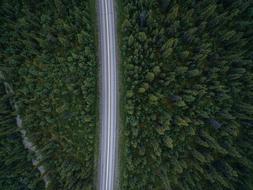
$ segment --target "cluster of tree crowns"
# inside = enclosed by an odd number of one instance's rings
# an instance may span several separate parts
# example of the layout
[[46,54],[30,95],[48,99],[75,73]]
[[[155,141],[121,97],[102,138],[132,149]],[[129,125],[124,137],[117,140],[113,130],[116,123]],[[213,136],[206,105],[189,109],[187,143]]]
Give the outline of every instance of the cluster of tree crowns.
[[[252,2],[244,0],[229,1],[225,0],[184,1],[168,0],[150,0],[130,1],[122,0],[123,8],[122,23],[119,27],[122,33],[121,46],[124,86],[123,103],[125,123],[123,130],[124,138],[121,187],[127,190],[197,189],[252,190],[252,135],[253,116],[252,95],[253,78],[252,73]],[[9,100],[15,100],[19,106],[25,129],[45,158],[38,164],[45,165],[53,183],[47,189],[93,189],[94,167],[96,85],[96,66],[93,31],[89,10],[88,1],[45,1],[5,1],[1,18],[2,26],[0,30],[1,58],[0,68],[9,83],[13,86],[16,94],[6,94],[2,79],[0,84],[1,102],[1,144],[0,155],[1,159],[0,189],[44,189],[39,173],[32,167],[31,161],[34,156],[22,147],[20,135],[16,127],[15,118],[16,113],[10,105]]]
[[[46,189],[61,189],[94,189],[94,169],[96,117],[96,77],[97,69],[93,25],[91,15],[91,6],[89,1],[81,1],[77,0],[69,1],[4,1],[1,10],[2,15],[0,20],[2,24],[0,41],[1,51],[0,57],[1,61],[0,68],[6,80],[13,88],[14,94],[9,95],[11,100],[16,102],[20,113],[2,111],[7,114],[6,119],[13,121],[1,126],[1,144],[9,144],[0,148],[0,155],[4,163],[0,175],[0,189],[7,190],[16,189],[45,189],[42,179],[36,168],[42,165],[47,169],[46,173],[50,178],[50,183]],[[36,166],[32,165],[31,159],[36,159],[34,155],[23,148],[21,137],[15,122],[15,114],[20,114],[25,131],[33,143],[43,156],[40,163]],[[5,97],[0,104],[6,104]],[[4,151],[9,152],[3,156]],[[13,146],[18,147],[11,150]]]
[[220,1],[216,0],[194,1],[168,1],[164,0],[156,1],[126,1],[122,0],[123,13],[120,28],[122,35],[121,43],[122,65],[125,94],[124,101],[125,124],[123,129],[124,139],[124,150],[122,154],[123,164],[122,168],[121,185],[122,189],[130,190],[143,189],[180,189],[185,190],[200,189],[243,189],[248,190],[253,188],[252,179],[252,166],[253,152],[252,147],[253,105],[252,42],[252,14],[253,6],[251,1]]

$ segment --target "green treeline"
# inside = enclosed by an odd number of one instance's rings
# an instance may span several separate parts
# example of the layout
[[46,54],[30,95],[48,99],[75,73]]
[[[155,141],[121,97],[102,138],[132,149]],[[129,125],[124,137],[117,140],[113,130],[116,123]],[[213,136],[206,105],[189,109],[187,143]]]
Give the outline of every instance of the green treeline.
[[42,179],[37,169],[32,166],[31,159],[35,157],[22,147],[22,141],[15,122],[16,112],[8,104],[7,98],[17,103],[18,111],[23,121],[23,127],[26,131],[29,138],[36,146],[43,156],[38,166],[42,165],[47,169],[46,174],[52,180],[47,189],[58,190],[89,190],[94,189],[94,179],[96,167],[94,163],[96,134],[97,82],[97,70],[94,29],[91,13],[94,9],[88,0],[81,1],[77,0],[7,0],[1,2],[0,31],[0,68],[6,80],[13,88],[14,94],[2,96],[4,88],[1,82],[1,111],[0,140],[1,144],[0,155],[1,160],[0,185],[0,190],[35,189],[33,190],[45,189]]
[[123,131],[123,151],[121,155],[122,164],[121,183],[121,190],[235,190],[253,190],[252,178],[253,168],[253,66],[252,56],[253,46],[253,2],[244,0],[229,1],[225,0],[205,0],[201,1],[193,0],[120,0],[121,23],[119,27],[121,38],[121,58],[124,88],[123,101],[124,122]]

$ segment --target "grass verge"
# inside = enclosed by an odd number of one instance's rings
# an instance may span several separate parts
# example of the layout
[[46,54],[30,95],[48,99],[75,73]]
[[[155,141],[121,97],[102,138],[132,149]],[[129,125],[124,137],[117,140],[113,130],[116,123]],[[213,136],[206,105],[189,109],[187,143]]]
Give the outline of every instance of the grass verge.
[[95,141],[94,146],[95,144],[94,151],[94,186],[96,190],[98,182],[98,181],[99,153],[100,125],[100,100],[99,96],[100,90],[100,74],[99,55],[99,50],[98,25],[99,19],[98,21],[97,6],[97,1],[95,0],[89,0],[89,4],[91,9],[90,14],[91,16],[92,26],[94,34],[94,39],[96,54],[96,60],[97,66],[96,79],[97,83],[96,92],[97,97],[96,100],[96,107],[95,105],[96,113],[96,122],[95,137]]
[[118,67],[118,71],[119,89],[119,120],[118,141],[118,151],[119,149],[118,156],[119,154],[118,163],[118,169],[117,167],[118,172],[117,185],[119,190],[123,188],[121,188],[121,183],[123,176],[124,167],[125,161],[125,151],[124,147],[125,141],[124,136],[125,116],[124,112],[125,112],[124,108],[125,102],[125,94],[126,94],[124,86],[125,86],[124,81],[125,76],[124,75],[124,67],[123,63],[124,57],[121,51],[122,39],[122,35],[121,26],[123,22],[124,15],[123,4],[122,0],[116,0],[116,10],[118,20],[117,21],[117,27],[118,47],[118,63],[120,63]]

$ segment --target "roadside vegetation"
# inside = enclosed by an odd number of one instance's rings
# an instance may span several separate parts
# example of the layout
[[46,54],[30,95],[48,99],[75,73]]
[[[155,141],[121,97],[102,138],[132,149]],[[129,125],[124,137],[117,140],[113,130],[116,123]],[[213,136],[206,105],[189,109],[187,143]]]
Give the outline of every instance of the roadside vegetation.
[[[89,0],[74,0],[70,1],[60,0],[25,1],[8,0],[1,2],[0,55],[0,68],[5,80],[13,87],[14,94],[6,95],[1,82],[1,111],[0,140],[1,144],[0,151],[1,162],[0,183],[0,189],[6,190],[29,189],[45,189],[44,185],[36,167],[32,166],[31,159],[34,159],[34,155],[23,148],[21,137],[15,122],[16,114],[20,114],[24,128],[29,138],[40,152],[43,160],[37,165],[43,165],[46,169],[46,174],[51,179],[48,189],[75,190],[95,190],[94,177],[96,169],[94,165],[97,112],[97,67],[95,45],[94,23],[92,23],[91,11],[95,11]],[[18,108],[17,113],[8,103],[7,99],[16,102]]]
[[124,122],[122,129],[123,138],[121,160],[124,165],[121,167],[120,190],[127,190],[225,190],[248,190],[253,189],[252,175],[253,171],[253,98],[253,65],[252,61],[253,41],[253,17],[252,13],[253,5],[251,1],[240,0],[234,1],[206,0],[202,1],[182,0],[120,0],[119,4],[123,10],[121,17],[120,36],[123,76],[124,92],[121,97],[124,102],[123,110]]

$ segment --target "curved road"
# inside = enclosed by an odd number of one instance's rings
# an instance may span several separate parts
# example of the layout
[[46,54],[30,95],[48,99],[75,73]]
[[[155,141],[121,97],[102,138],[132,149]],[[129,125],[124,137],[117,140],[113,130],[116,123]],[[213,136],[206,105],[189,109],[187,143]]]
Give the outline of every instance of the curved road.
[[99,32],[100,52],[101,76],[101,88],[102,92],[101,101],[101,115],[100,120],[101,126],[99,168],[99,190],[111,190],[115,189],[116,182],[115,177],[116,170],[117,146],[116,142],[117,128],[117,99],[118,101],[117,92],[117,67],[116,44],[116,30],[115,13],[114,0],[98,0],[99,12]]

